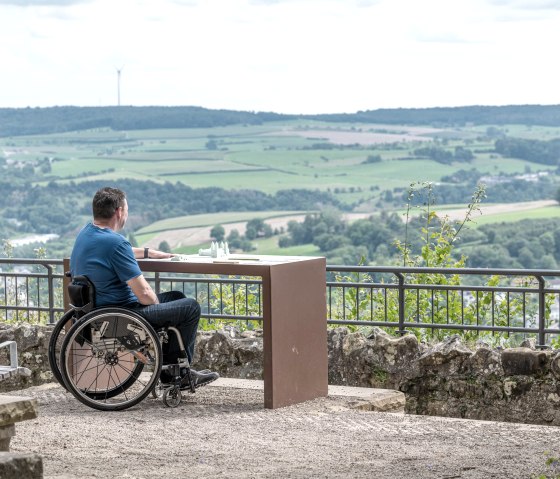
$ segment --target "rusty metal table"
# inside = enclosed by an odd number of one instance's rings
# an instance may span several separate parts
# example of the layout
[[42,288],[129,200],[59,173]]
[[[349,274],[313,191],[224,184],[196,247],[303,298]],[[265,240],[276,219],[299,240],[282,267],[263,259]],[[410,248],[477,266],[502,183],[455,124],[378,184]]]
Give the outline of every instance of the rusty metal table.
[[186,261],[154,260],[138,260],[141,270],[145,272],[206,274],[214,275],[256,276],[262,278],[264,373],[264,408],[277,408],[328,395],[328,362],[326,316],[326,260],[322,257],[263,256],[242,255],[243,260],[236,260],[233,254],[228,260],[207,258],[189,254]]

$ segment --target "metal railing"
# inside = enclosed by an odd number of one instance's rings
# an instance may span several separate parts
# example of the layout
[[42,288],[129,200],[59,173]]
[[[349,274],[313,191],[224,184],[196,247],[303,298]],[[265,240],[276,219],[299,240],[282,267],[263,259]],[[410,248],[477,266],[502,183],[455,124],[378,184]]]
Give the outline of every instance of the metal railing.
[[156,294],[162,291],[181,290],[186,296],[196,298],[201,307],[201,316],[209,320],[262,321],[263,317],[262,308],[262,281],[257,278],[241,277],[233,278],[226,276],[209,275],[205,277],[186,274],[168,274],[154,273],[153,276],[148,277],[148,281],[153,283]]
[[[63,291],[63,260],[51,259],[14,259],[0,258],[0,321],[26,321],[32,323],[54,324],[64,312]],[[261,281],[256,278],[231,278],[223,276],[211,277],[203,277],[185,274],[181,275],[155,273],[146,275],[147,280],[152,284],[156,292],[168,290],[181,290],[188,296],[196,298],[200,304],[202,316],[208,320],[262,321],[262,296]]]
[[[549,345],[551,340],[560,338],[560,285],[560,271],[554,270],[377,267],[373,266],[327,266],[326,300],[327,304],[327,325],[374,326],[392,328],[402,335],[413,330],[421,334],[439,332],[447,333],[460,332],[476,334],[516,335],[535,338],[538,346]],[[54,323],[63,312],[63,260],[0,259],[0,320],[8,321],[21,320],[32,322]],[[178,289],[199,301],[203,317],[211,322],[217,320],[262,321],[262,287],[260,278],[199,276],[156,273],[148,278],[156,291]]]
[[554,287],[560,276],[560,271],[552,270],[461,268],[376,267],[364,266],[327,266],[327,309],[329,313],[328,324],[336,324],[389,327],[403,334],[413,330],[459,332],[471,331],[477,334],[483,332],[498,333],[507,335],[516,334],[535,338],[538,346],[543,347],[554,337],[559,338],[560,289]]
[[42,320],[46,315],[49,323],[54,323],[63,312],[63,260],[49,259],[20,259],[0,258],[0,314],[0,320],[11,321],[16,320],[25,320],[33,323],[46,322]]

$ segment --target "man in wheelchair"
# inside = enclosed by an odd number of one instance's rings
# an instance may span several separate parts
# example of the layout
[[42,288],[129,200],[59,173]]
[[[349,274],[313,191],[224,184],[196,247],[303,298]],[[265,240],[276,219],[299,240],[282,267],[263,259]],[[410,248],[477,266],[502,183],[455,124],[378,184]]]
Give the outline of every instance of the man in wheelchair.
[[[196,335],[200,316],[200,306],[194,298],[186,298],[182,292],[172,291],[156,294],[144,277],[135,259],[140,258],[166,259],[174,255],[146,248],[133,248],[128,240],[116,231],[123,229],[128,217],[128,206],[125,193],[117,188],[106,187],[97,191],[92,201],[93,220],[84,227],[77,236],[70,259],[70,268],[72,277],[85,275],[95,286],[95,307],[118,306],[133,310],[146,319],[154,328],[173,327],[178,329],[182,338],[190,365],[193,358]],[[169,334],[168,342],[163,345],[163,364],[176,364],[181,351],[175,335]],[[197,371],[190,369],[190,374],[195,388],[206,385],[218,378],[219,374],[207,370]],[[160,379],[163,384],[172,382],[172,375],[163,369]],[[181,382],[181,389],[187,389],[190,385],[184,371],[180,371],[184,378]]]

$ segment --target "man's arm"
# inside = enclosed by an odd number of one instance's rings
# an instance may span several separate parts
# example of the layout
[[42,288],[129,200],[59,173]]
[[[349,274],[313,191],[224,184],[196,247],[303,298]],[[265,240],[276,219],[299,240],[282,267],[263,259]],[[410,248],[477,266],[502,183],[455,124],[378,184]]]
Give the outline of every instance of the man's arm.
[[[150,248],[148,248],[148,258],[153,259],[167,259],[176,255],[164,252]],[[145,248],[132,247],[133,252],[136,259],[145,259]]]
[[127,283],[142,305],[147,305],[158,304],[159,301],[155,293],[149,284],[146,280],[142,274],[128,281]]

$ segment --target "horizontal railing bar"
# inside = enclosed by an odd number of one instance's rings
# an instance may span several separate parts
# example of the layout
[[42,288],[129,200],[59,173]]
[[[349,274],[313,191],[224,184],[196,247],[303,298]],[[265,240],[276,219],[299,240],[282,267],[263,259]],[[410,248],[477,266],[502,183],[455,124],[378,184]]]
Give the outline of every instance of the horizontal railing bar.
[[[208,284],[214,283],[243,284],[262,284],[262,281],[258,280],[252,280],[229,278],[197,278],[167,277],[159,276],[158,281],[161,282],[178,282],[193,283],[198,282]],[[147,277],[148,280],[155,280],[155,277]]]
[[347,266],[343,265],[339,266],[331,265],[327,265],[326,272],[344,272],[375,273],[390,273],[413,274],[426,273],[452,275],[458,274],[461,275],[475,275],[524,276],[539,276],[560,277],[560,270],[501,269],[491,268],[445,268],[423,267],[408,267],[386,266]]
[[257,321],[262,322],[264,317],[260,316],[256,316],[236,315],[229,315],[211,314],[202,312],[201,315],[202,318],[219,319],[241,320],[246,321]]
[[60,259],[43,259],[21,258],[0,258],[0,263],[13,264],[30,264],[59,265],[63,265],[64,261]]
[[19,272],[0,272],[0,277],[24,278],[46,279],[50,278],[57,279],[63,279],[65,275],[61,274],[54,273],[51,275],[44,273],[35,273],[31,272],[27,273]]
[[[444,291],[448,290],[459,291],[485,291],[508,292],[514,292],[519,293],[526,292],[531,293],[540,292],[560,294],[560,289],[554,289],[546,288],[541,290],[537,287],[533,288],[527,288],[511,286],[480,286],[458,285],[440,285],[424,284],[404,283],[404,288],[414,290],[418,289],[437,290]],[[327,287],[340,288],[358,288],[366,290],[381,289],[398,289],[402,287],[395,283],[370,283],[348,282],[327,282]]]
[[[456,274],[479,275],[527,276],[537,276],[560,277],[560,270],[543,270],[521,269],[474,268],[443,268],[421,267],[370,266],[365,266],[327,265],[326,271],[354,272],[403,273],[436,273],[450,275]],[[39,259],[17,258],[0,258],[0,263],[11,264],[33,264],[56,265],[63,265],[63,260],[57,259]]]

